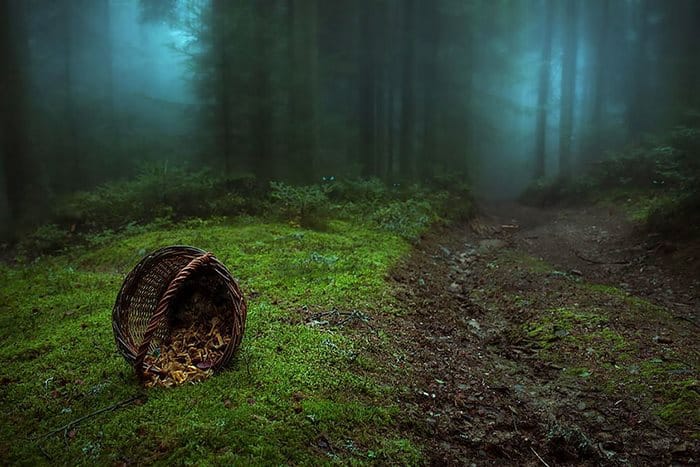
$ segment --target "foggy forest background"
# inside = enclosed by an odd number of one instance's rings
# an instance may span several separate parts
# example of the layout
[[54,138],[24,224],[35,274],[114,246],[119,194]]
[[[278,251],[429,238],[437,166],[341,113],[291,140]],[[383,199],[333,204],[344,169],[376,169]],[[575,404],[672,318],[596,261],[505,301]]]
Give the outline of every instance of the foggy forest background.
[[5,233],[28,219],[38,219],[63,195],[148,171],[166,174],[178,166],[234,178],[250,173],[259,181],[279,180],[300,184],[317,183],[325,177],[376,177],[390,184],[426,183],[445,175],[467,180],[485,197],[513,197],[538,177],[573,177],[605,156],[606,151],[639,141],[649,132],[698,121],[700,104],[700,2],[693,0],[333,0],[241,0],[1,0],[0,5],[0,90],[2,153],[0,210]]

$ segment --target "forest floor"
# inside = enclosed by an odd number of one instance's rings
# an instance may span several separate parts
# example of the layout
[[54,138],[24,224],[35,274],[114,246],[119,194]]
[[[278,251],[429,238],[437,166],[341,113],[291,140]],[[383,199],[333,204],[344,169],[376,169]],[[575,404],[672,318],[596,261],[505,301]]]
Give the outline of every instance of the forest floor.
[[426,461],[436,465],[600,465],[694,464],[700,460],[700,386],[697,379],[700,360],[700,282],[698,245],[679,245],[639,232],[618,208],[602,207],[535,209],[509,203],[485,203],[481,215],[468,224],[432,233],[391,275],[402,302],[410,312],[385,321],[383,325],[403,350],[400,366],[412,367],[412,378],[402,396],[406,428],[426,446]]
[[[501,465],[694,464],[700,459],[699,339],[700,293],[697,243],[675,243],[639,232],[621,209],[605,207],[536,209],[506,203],[483,203],[481,215],[464,224],[432,228],[417,245],[359,218],[333,219],[320,231],[263,218],[197,219],[92,235],[88,243],[38,258],[0,261],[0,458],[7,464],[88,464],[111,465],[152,464],[274,465],[289,464]],[[176,388],[143,390],[113,344],[111,308],[125,274],[149,251],[172,244],[191,244],[213,252],[237,277],[249,304],[245,337],[236,358],[227,369],[209,380]]]

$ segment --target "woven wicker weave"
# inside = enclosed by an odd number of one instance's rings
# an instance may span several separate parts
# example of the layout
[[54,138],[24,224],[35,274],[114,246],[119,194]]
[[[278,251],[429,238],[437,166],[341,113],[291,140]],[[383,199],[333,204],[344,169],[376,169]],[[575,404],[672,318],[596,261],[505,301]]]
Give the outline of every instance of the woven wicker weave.
[[[211,254],[199,249],[187,246],[171,246],[159,250],[142,259],[127,276],[117,297],[112,316],[112,322],[117,347],[126,360],[133,366],[139,379],[143,380],[145,370],[144,359],[148,352],[154,351],[159,341],[167,338],[171,329],[170,315],[174,305],[183,294],[191,293],[193,287],[208,288],[197,292],[225,306],[219,308],[226,309],[226,316],[219,317],[225,322],[224,330],[231,338],[218,361],[212,363],[211,368],[216,371],[226,365],[241,342],[245,326],[247,307],[241,291],[226,267]],[[194,280],[203,277],[207,280]]]

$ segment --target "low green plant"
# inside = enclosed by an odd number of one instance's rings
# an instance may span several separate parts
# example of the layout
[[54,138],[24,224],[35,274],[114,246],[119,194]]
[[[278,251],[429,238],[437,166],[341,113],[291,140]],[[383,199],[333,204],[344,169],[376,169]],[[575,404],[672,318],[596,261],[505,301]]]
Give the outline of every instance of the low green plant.
[[409,199],[405,201],[395,201],[377,209],[371,216],[371,220],[381,229],[397,234],[403,238],[412,241],[417,240],[420,236],[436,218],[433,212],[433,207],[428,201],[422,200]]
[[192,171],[185,167],[165,169],[156,169],[149,167],[141,172],[135,179],[109,182],[91,191],[79,192],[70,195],[59,201],[54,213],[55,222],[64,225],[76,225],[84,229],[91,230],[108,228],[119,229],[132,222],[147,223],[156,218],[173,218],[204,217],[212,215],[233,215],[258,212],[261,204],[258,200],[262,197],[256,190],[255,182],[250,182],[249,177],[235,178],[220,177],[207,170]]
[[368,179],[356,179],[334,180],[329,183],[329,198],[335,201],[357,203],[372,204],[385,201],[393,195],[387,185],[377,178],[370,178]]
[[270,196],[274,201],[274,205],[281,216],[286,220],[306,228],[324,228],[328,222],[330,211],[330,203],[327,196],[327,189],[323,188],[318,185],[300,186],[294,186],[281,182],[273,182],[270,182]]
[[52,253],[60,250],[65,246],[70,234],[66,229],[62,228],[55,224],[47,224],[40,227],[35,231],[20,240],[17,247],[18,253],[22,256],[36,256],[45,253]]

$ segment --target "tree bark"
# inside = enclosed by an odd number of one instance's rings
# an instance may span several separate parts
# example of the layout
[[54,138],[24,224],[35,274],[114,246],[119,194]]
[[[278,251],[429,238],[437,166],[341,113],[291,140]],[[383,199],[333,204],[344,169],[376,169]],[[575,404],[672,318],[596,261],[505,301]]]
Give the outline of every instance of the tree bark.
[[401,99],[401,122],[399,148],[400,170],[403,180],[411,180],[415,178],[414,138],[415,126],[415,91],[414,74],[415,52],[414,36],[415,28],[415,0],[408,0],[403,10],[404,14],[402,41],[402,76]]
[[375,171],[376,132],[375,111],[375,72],[374,65],[376,61],[374,56],[375,52],[375,43],[373,39],[375,31],[375,24],[373,20],[373,10],[364,6],[361,11],[360,24],[360,87],[359,91],[360,109],[360,162],[361,166],[360,173],[362,177],[370,177]]
[[224,173],[229,174],[233,166],[232,127],[232,107],[230,73],[230,61],[228,43],[227,0],[212,0],[211,8],[212,18],[211,18],[215,64],[216,108],[216,145],[223,163]]
[[272,148],[272,132],[271,83],[269,66],[270,56],[270,34],[269,27],[272,5],[269,0],[253,0],[254,8],[253,29],[254,45],[257,55],[254,59],[252,88],[254,97],[252,123],[252,133],[253,151],[251,151],[250,167],[256,177],[260,180],[268,179],[270,175]]
[[603,143],[603,129],[604,102],[606,83],[607,50],[608,46],[608,28],[609,0],[602,0],[596,33],[596,57],[593,98],[593,105],[591,113],[592,144],[590,149],[592,161],[601,159],[601,154]]
[[0,52],[2,56],[0,63],[0,152],[2,156],[2,171],[4,182],[4,193],[7,203],[7,220],[0,232],[3,237],[10,235],[23,214],[22,208],[26,195],[24,189],[36,174],[32,174],[28,164],[28,142],[26,132],[26,75],[24,63],[27,51],[27,41],[23,11],[24,2],[17,0],[0,0]]
[[536,128],[535,135],[536,139],[535,146],[535,162],[534,175],[535,179],[541,178],[545,176],[546,168],[546,155],[547,109],[549,97],[550,74],[554,8],[554,0],[546,0],[545,5],[546,10],[545,25],[541,54],[541,59],[539,73]]
[[427,52],[423,79],[424,83],[423,102],[424,116],[423,141],[421,163],[421,177],[425,180],[430,179],[434,174],[435,167],[439,154],[437,147],[437,124],[438,98],[440,94],[440,88],[438,84],[438,58],[440,46],[439,4],[437,0],[422,3],[422,14],[424,29],[424,42],[427,46]]
[[561,103],[559,157],[559,172],[561,177],[568,178],[571,174],[571,150],[573,135],[573,123],[575,96],[577,52],[577,0],[566,0],[565,9],[565,21],[564,42],[561,85]]

